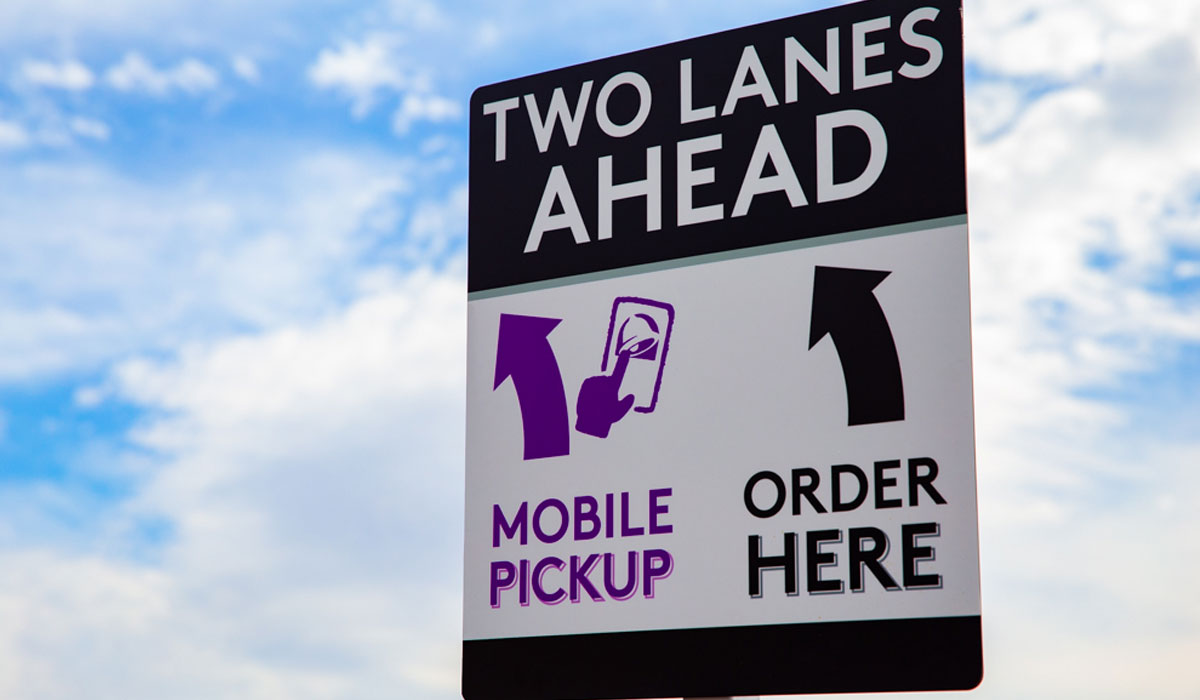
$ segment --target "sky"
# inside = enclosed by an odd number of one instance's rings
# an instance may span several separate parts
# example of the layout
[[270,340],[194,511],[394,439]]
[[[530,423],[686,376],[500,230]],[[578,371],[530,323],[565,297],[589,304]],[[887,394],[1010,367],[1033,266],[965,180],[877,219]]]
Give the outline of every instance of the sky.
[[[22,700],[71,698],[444,699],[459,697],[468,97],[478,85],[826,6],[829,2],[765,0],[707,4],[680,0],[457,1],[7,0],[0,5],[0,697]],[[1200,695],[1200,507],[1200,21],[1195,0],[965,0],[971,273],[986,676],[977,698],[1194,698]]]

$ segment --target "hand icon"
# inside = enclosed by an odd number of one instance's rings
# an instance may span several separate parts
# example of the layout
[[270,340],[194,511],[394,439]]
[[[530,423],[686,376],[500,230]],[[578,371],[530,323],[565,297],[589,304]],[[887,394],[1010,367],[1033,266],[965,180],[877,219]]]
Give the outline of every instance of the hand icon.
[[631,353],[626,351],[619,353],[612,375],[601,375],[590,377],[583,382],[578,395],[576,431],[602,438],[607,437],[613,424],[623,418],[631,409],[636,398],[632,393],[618,399],[619,390],[629,362]]
[[654,360],[658,357],[659,327],[651,316],[641,313],[636,313],[625,320],[620,329],[616,353],[617,357],[612,375],[598,375],[586,379],[581,386],[577,402],[577,415],[576,430],[602,439],[607,437],[613,424],[621,420],[631,409],[636,399],[633,392],[619,398],[620,388],[631,358]]

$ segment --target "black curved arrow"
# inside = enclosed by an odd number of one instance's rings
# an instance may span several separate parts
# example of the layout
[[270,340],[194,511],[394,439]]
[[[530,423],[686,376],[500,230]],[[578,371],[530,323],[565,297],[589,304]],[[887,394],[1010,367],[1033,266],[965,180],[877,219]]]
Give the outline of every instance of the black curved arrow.
[[809,344],[810,351],[825,335],[831,336],[842,366],[847,396],[849,426],[904,420],[905,415],[903,385],[900,363],[894,340],[886,317],[873,291],[892,272],[816,266],[814,279]]

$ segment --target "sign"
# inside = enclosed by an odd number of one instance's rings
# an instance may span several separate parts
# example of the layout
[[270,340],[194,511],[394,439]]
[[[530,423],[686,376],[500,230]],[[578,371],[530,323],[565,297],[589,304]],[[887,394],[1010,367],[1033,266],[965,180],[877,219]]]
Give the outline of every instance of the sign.
[[961,4],[939,0],[870,0],[481,87],[471,101],[463,691],[467,700],[662,697],[972,688],[982,677],[981,631],[968,286]]

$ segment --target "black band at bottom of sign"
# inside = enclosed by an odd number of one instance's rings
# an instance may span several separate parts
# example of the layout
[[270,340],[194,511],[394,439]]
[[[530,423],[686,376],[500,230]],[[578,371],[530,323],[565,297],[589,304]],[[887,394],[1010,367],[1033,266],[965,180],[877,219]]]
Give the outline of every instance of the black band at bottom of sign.
[[966,690],[979,685],[983,672],[980,616],[951,617],[689,629],[475,640],[463,642],[463,694],[466,700],[586,700],[621,698],[757,695],[800,693]]

